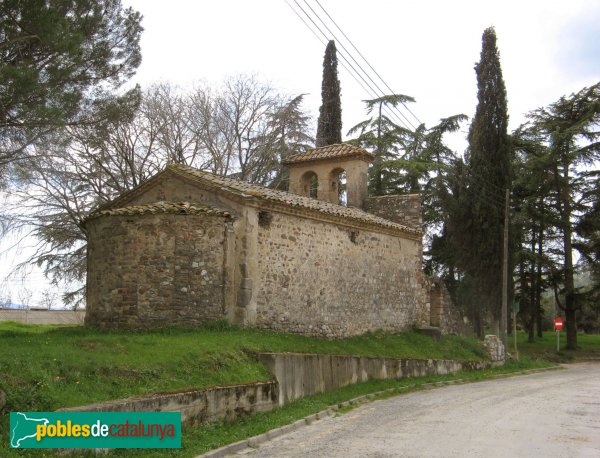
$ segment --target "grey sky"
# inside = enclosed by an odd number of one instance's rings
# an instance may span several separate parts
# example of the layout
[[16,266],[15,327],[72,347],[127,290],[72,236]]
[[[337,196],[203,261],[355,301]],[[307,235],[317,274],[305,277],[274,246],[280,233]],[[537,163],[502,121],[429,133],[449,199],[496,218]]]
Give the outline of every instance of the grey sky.
[[[411,108],[426,125],[433,125],[439,118],[459,113],[473,114],[476,102],[476,84],[473,66],[479,58],[482,31],[489,26],[495,26],[507,90],[512,129],[521,123],[525,112],[550,103],[562,95],[576,91],[600,79],[598,48],[599,44],[600,2],[588,0],[550,1],[385,1],[381,0],[357,1],[321,0],[323,6],[394,91],[415,97],[417,101]],[[258,74],[291,95],[308,92],[306,107],[316,116],[320,102],[320,85],[324,47],[292,11],[284,0],[245,1],[241,0],[191,1],[125,0],[143,14],[145,31],[142,41],[143,61],[136,80],[144,86],[154,81],[171,81],[184,85],[198,79],[218,83],[227,75],[238,73]],[[340,66],[345,131],[365,117],[361,100],[369,97]],[[325,19],[315,0],[309,0],[309,4]],[[310,11],[303,0],[297,1],[305,10]],[[295,0],[288,0],[297,9]]]

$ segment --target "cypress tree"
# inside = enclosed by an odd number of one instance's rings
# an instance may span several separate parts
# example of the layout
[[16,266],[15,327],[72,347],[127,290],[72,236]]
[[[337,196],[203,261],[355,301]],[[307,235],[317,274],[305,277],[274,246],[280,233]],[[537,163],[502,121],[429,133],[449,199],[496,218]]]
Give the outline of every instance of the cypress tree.
[[320,108],[318,122],[316,142],[317,147],[325,146],[341,142],[342,122],[341,114],[340,85],[337,69],[337,58],[335,42],[332,39],[327,45],[324,57],[323,69],[322,92],[322,104]]
[[469,191],[467,201],[470,217],[467,219],[463,237],[464,269],[472,278],[475,291],[474,304],[477,304],[476,331],[481,336],[483,332],[483,319],[482,312],[488,311],[496,324],[500,322],[502,301],[502,276],[504,209],[502,203],[505,189],[510,185],[510,146],[507,131],[508,121],[506,91],[497,47],[495,29],[489,28],[483,32],[480,61],[475,67],[478,86],[478,103],[468,136],[469,145],[467,186]]

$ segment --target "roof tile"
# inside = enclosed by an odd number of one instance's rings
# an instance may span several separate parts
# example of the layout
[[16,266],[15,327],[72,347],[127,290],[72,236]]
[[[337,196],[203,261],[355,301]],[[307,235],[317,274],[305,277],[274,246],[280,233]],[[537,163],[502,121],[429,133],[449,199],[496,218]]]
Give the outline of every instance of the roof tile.
[[152,203],[96,211],[90,214],[85,221],[101,216],[121,216],[151,214],[160,214],[164,213],[192,215],[203,214],[226,217],[231,216],[229,212],[221,209],[203,204],[198,204],[186,202],[170,202],[161,201]]
[[347,220],[370,224],[389,229],[396,230],[415,235],[420,235],[422,231],[387,220],[357,208],[348,207],[294,194],[289,192],[268,188],[263,186],[217,175],[187,166],[179,164],[168,165],[168,170],[181,174],[206,186],[223,190],[241,197],[252,198],[268,201],[292,207],[307,209],[330,215],[346,218]]
[[370,161],[374,159],[373,155],[362,148],[345,143],[340,143],[308,150],[307,152],[294,155],[289,157],[282,162],[287,165],[318,160],[337,158],[354,157],[360,157]]

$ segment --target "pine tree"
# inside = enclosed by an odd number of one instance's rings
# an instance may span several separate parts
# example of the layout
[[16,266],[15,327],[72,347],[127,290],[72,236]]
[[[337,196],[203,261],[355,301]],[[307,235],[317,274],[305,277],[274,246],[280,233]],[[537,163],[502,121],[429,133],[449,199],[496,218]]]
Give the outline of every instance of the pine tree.
[[56,1],[31,0],[6,0],[0,2],[0,166],[22,158],[26,147],[49,131],[66,125],[89,124],[100,119],[113,118],[130,105],[134,105],[139,95],[135,90],[128,91],[125,96],[115,98],[111,91],[120,87],[133,75],[141,60],[139,40],[142,32],[141,15],[130,8],[123,8],[120,0],[90,1],[86,0]]
[[[550,202],[557,214],[554,225],[560,234],[562,248],[558,250],[562,259],[560,272],[556,272],[553,279],[556,303],[565,313],[567,337],[567,349],[577,349],[577,313],[581,308],[582,294],[575,285],[574,249],[585,256],[594,240],[584,240],[583,246],[578,249],[577,232],[577,220],[591,211],[594,197],[597,196],[597,170],[586,170],[586,165],[594,164],[600,160],[600,133],[597,128],[600,123],[600,83],[595,84],[567,97],[562,97],[547,108],[539,109],[528,115],[533,129],[547,148],[546,169],[551,174],[553,187],[550,191],[554,199]],[[557,288],[562,283],[562,292]],[[580,235],[586,237],[584,230]],[[565,299],[559,298],[561,292]]]
[[337,57],[335,43],[332,39],[326,47],[323,66],[322,95],[322,103],[319,113],[316,143],[317,147],[325,146],[341,142],[342,120],[341,114],[340,85],[337,70]]
[[371,151],[375,158],[373,165],[370,170],[369,185],[370,194],[378,196],[397,192],[394,181],[397,177],[397,173],[391,173],[386,166],[389,162],[398,159],[400,155],[400,151],[407,142],[407,138],[414,134],[410,131],[400,126],[382,111],[386,108],[396,108],[400,103],[415,102],[412,97],[400,94],[391,94],[368,100],[363,100],[366,106],[367,114],[371,117],[351,128],[347,135],[351,136],[359,134],[349,142]]
[[[483,34],[480,61],[475,68],[478,86],[478,103],[468,136],[469,144],[467,179],[468,194],[467,203],[470,215],[462,232],[464,249],[463,268],[471,277],[475,286],[476,302],[485,310],[490,313],[495,323],[500,321],[501,316],[504,209],[502,203],[504,191],[510,184],[510,145],[507,133],[508,120],[506,90],[502,75],[494,28],[487,28]],[[477,331],[480,336],[483,331],[480,323]],[[482,323],[481,315],[476,321]]]

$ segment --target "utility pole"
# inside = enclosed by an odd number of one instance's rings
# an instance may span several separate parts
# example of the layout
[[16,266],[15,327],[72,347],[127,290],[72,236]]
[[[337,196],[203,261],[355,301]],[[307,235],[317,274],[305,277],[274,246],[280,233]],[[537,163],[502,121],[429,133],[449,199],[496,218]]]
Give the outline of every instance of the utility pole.
[[501,324],[501,331],[500,329],[501,339],[506,349],[507,347],[507,325],[508,303],[508,256],[509,212],[509,190],[507,187],[505,198],[505,211],[504,230],[503,263],[502,297]]
[[513,308],[513,312],[512,319],[513,317],[512,329],[513,335],[514,351],[515,357],[518,362],[519,359],[519,355],[517,345],[517,332],[516,323],[517,315],[518,311],[516,306]]

